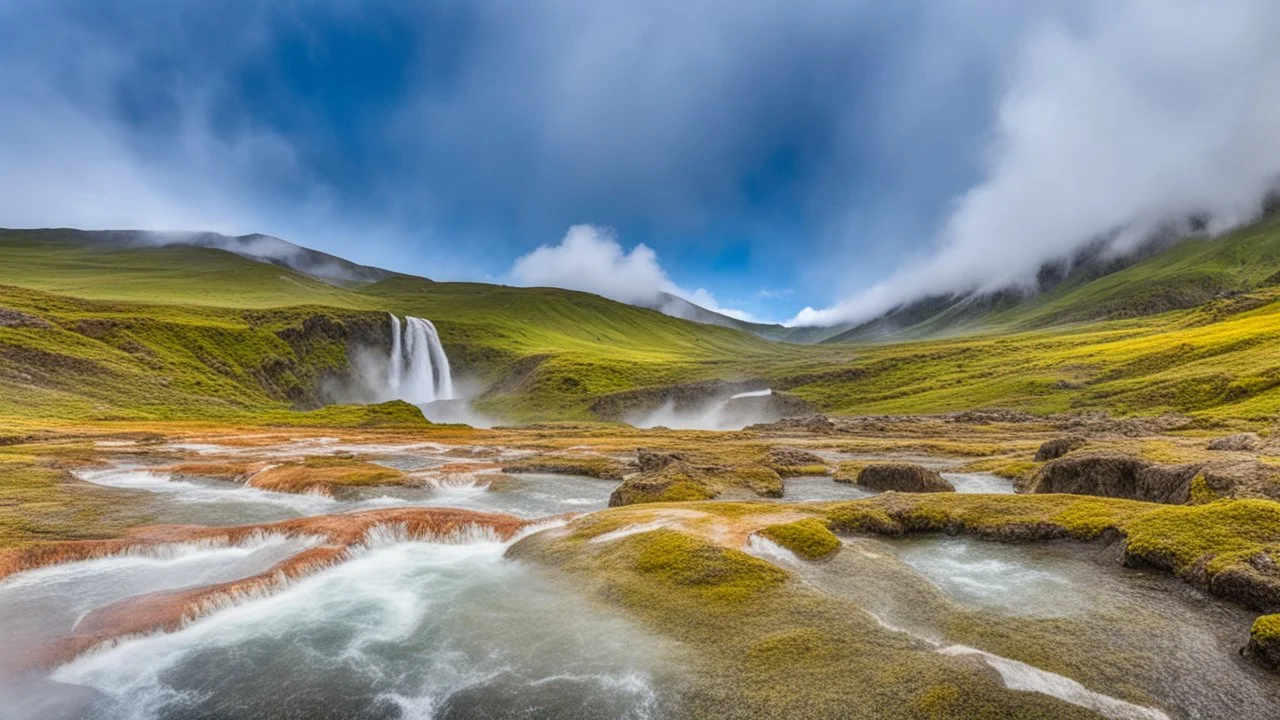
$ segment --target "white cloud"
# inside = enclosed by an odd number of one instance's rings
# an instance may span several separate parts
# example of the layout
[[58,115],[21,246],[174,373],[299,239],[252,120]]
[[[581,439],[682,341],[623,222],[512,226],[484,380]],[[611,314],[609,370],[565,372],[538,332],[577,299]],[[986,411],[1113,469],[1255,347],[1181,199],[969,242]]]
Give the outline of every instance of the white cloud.
[[867,320],[900,304],[931,294],[992,290],[1028,281],[1044,262],[1064,256],[1104,233],[1120,230],[1119,246],[1131,245],[1163,222],[1201,212],[1209,213],[1216,230],[1248,220],[1280,170],[1280,46],[1273,33],[1280,24],[1280,4],[1270,0],[1225,0],[1209,3],[1186,0],[1093,1],[1078,25],[1044,24],[1029,36],[1012,64],[1011,81],[1001,99],[985,178],[961,197],[939,231],[930,255],[905,264],[883,281],[825,310],[804,309],[791,324],[820,325]]
[[733,318],[750,322],[757,321],[748,312],[720,306],[711,293],[701,287],[689,293],[673,282],[662,267],[655,252],[644,244],[638,244],[629,251],[623,249],[612,230],[584,224],[572,226],[557,246],[543,245],[516,260],[509,274],[517,284],[528,286],[548,286],[588,292],[626,303],[661,309],[669,314],[680,315],[662,303],[660,295],[666,293],[679,297],[707,309]]

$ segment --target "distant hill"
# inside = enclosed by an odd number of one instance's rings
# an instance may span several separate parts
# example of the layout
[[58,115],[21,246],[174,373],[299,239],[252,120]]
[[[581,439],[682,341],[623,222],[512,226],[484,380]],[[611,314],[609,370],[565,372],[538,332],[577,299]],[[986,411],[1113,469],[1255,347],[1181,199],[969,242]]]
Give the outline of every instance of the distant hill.
[[101,243],[111,245],[142,248],[151,247],[185,246],[211,248],[229,252],[251,259],[287,268],[336,284],[355,284],[375,282],[398,274],[384,269],[355,263],[340,257],[298,245],[274,236],[259,234],[229,236],[211,232],[160,232],[133,230],[90,231],[56,229],[31,232],[48,234],[64,241]]
[[872,321],[837,329],[822,342],[890,341],[949,336],[991,329],[1030,329],[1069,323],[1139,317],[1196,307],[1220,297],[1247,292],[1280,281],[1280,216],[1273,214],[1255,223],[1215,238],[1202,234],[1180,236],[1156,236],[1132,252],[1116,256],[1101,242],[1078,253],[1072,258],[1043,266],[1033,285],[994,292],[930,296],[895,308]]
[[784,338],[791,330],[779,324],[755,323],[741,320],[710,310],[685,299],[662,291],[653,303],[636,303],[643,307],[648,307],[670,316],[701,323],[745,331],[765,338],[779,340]]

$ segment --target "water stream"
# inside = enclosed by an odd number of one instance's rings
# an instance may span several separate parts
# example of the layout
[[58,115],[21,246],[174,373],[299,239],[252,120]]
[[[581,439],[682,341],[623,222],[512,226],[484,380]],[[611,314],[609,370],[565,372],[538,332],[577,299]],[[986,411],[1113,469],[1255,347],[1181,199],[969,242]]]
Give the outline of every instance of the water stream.
[[[18,574],[0,582],[0,634],[6,645],[0,664],[0,717],[152,720],[243,717],[372,718],[570,717],[641,718],[668,716],[690,665],[682,650],[562,582],[551,570],[503,556],[510,543],[483,531],[424,543],[384,530],[370,533],[348,561],[294,581],[268,597],[241,598],[172,632],[130,637],[45,671],[31,661],[96,609],[136,596],[252,577],[321,540],[257,533],[237,542],[178,543]],[[843,551],[826,563],[806,563],[757,536],[748,549],[828,594],[850,601],[888,627],[930,642],[943,654],[975,656],[999,674],[1010,688],[1050,694],[1122,719],[1280,717],[1280,683],[1236,654],[1253,614],[1214,601],[1169,577],[1120,568],[1097,547],[1076,545],[1005,545],[959,538],[846,539]],[[440,506],[502,512],[532,518],[604,508],[616,482],[561,475],[437,472],[463,455],[496,456],[432,445],[352,445],[315,439],[268,448],[201,445],[181,448],[213,458],[282,459],[344,451],[407,471],[421,482],[409,488],[370,488],[342,498],[270,492],[226,481],[174,480],[161,468],[135,464],[79,471],[80,478],[99,485],[148,494],[156,521],[214,525],[253,523],[394,506]],[[864,498],[872,493],[822,477],[786,479],[786,502]],[[960,492],[1009,492],[1008,482],[990,475],[946,474]]]

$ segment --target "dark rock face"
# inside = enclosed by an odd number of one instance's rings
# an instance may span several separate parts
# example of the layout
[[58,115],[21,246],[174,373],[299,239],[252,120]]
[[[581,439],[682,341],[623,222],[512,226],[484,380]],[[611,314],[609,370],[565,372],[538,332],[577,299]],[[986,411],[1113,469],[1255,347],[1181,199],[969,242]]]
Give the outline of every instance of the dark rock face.
[[42,318],[12,309],[0,307],[0,327],[17,328],[24,327],[46,329],[52,328],[52,325]]
[[1261,438],[1255,433],[1246,432],[1231,435],[1215,439],[1208,444],[1208,449],[1218,451],[1258,451],[1263,445]]
[[1043,443],[1037,451],[1034,458],[1035,462],[1045,462],[1056,459],[1084,446],[1088,440],[1079,436],[1068,436],[1060,438],[1054,438]]
[[862,469],[857,478],[856,485],[871,490],[909,492],[955,492],[955,488],[937,472],[918,465],[903,463],[899,464],[882,464],[870,465]]
[[1192,481],[1202,467],[1196,464],[1163,466],[1130,456],[1107,453],[1060,458],[1049,462],[1038,472],[1032,482],[1030,493],[1067,493],[1122,498],[1164,503],[1181,504],[1189,500]]
[[641,448],[637,450],[637,465],[641,473],[656,473],[674,462],[686,460],[682,454],[653,451]]

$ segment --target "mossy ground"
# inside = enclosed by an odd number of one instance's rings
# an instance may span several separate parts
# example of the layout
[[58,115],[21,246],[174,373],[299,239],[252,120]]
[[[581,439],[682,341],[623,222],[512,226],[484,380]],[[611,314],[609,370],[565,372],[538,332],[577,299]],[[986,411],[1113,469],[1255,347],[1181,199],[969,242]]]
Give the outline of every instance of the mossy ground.
[[760,534],[807,560],[820,560],[829,557],[840,549],[841,545],[839,540],[822,521],[815,519],[807,519],[782,524],[772,525],[761,530]]
[[266,490],[297,493],[320,492],[327,494],[339,494],[356,488],[408,484],[413,482],[405,473],[397,469],[353,459],[320,456],[308,457],[301,461],[289,462],[270,467],[254,475],[251,481],[254,486]]
[[[669,689],[678,696],[676,711],[679,716],[859,718],[917,718],[1094,717],[1090,713],[1045,697],[1007,691],[995,675],[969,660],[944,657],[907,638],[885,630],[850,605],[803,587],[780,568],[686,530],[660,529],[599,543],[600,526],[589,521],[581,534],[575,524],[567,535],[539,534],[518,543],[509,554],[557,569],[600,601],[626,609],[655,629],[691,650],[694,664],[685,684]],[[653,505],[601,513],[633,519],[665,511]]]

